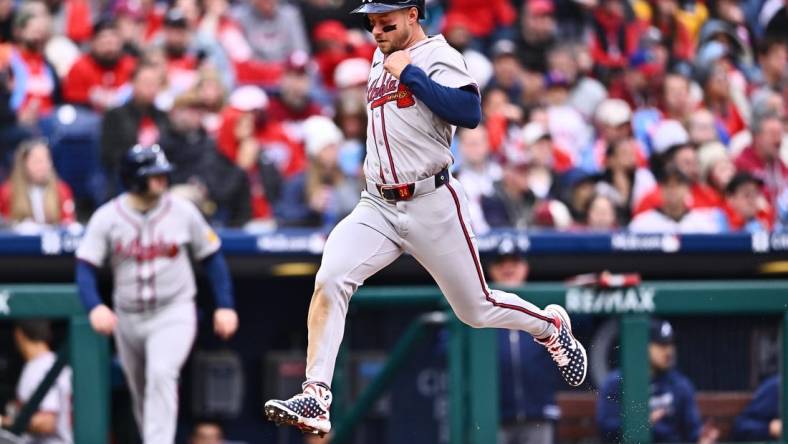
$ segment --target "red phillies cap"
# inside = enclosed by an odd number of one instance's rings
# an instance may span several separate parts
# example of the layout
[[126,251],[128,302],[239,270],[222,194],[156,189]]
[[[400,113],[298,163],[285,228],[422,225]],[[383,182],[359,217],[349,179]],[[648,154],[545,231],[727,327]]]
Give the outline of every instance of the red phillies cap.
[[541,15],[552,14],[555,8],[553,2],[550,0],[528,0],[529,12],[532,14]]
[[313,32],[313,37],[315,41],[324,41],[328,40],[332,41],[343,42],[347,42],[347,29],[342,23],[336,20],[325,20],[316,26]]

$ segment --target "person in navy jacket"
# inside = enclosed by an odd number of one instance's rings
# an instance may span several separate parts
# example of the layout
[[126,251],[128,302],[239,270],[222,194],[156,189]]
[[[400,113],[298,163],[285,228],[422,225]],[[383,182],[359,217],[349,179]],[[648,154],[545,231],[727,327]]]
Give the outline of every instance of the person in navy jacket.
[[[689,379],[674,368],[675,356],[674,333],[671,324],[664,320],[653,320],[650,327],[650,340],[648,350],[651,369],[651,377],[649,406],[650,410],[649,419],[652,426],[652,442],[687,442],[714,443],[719,433],[717,429],[703,426],[695,398],[695,389]],[[601,389],[597,404],[597,423],[602,439],[606,442],[619,442],[621,438],[621,370],[614,370],[607,378]]]
[[779,411],[780,385],[778,376],[774,375],[763,381],[756,391],[752,400],[740,415],[736,419],[732,435],[735,440],[742,441],[766,441],[780,439],[782,431],[782,422]]

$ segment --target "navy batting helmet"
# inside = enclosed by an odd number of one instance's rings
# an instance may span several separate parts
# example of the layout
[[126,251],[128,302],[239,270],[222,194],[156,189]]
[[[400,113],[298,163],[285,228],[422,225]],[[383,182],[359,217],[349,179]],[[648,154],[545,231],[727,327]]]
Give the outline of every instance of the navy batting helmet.
[[166,174],[170,173],[173,169],[166,157],[162,149],[157,145],[149,146],[136,145],[129,149],[123,158],[120,167],[121,180],[124,187],[127,191],[134,193],[143,193],[147,191],[148,183],[147,178],[150,176]]
[[[415,7],[417,8],[419,15],[419,19],[425,19],[425,0],[363,0],[360,6],[351,11],[352,14],[384,13],[406,8]],[[371,32],[371,27],[369,22],[365,17],[364,24],[367,30]]]

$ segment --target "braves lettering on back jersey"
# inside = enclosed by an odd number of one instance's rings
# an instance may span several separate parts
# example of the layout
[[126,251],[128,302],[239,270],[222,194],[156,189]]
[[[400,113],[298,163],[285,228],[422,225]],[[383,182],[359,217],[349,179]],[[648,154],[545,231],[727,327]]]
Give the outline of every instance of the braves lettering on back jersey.
[[109,256],[114,276],[113,302],[116,308],[122,311],[136,312],[168,304],[173,302],[193,299],[196,292],[196,285],[189,257],[189,249],[198,261],[211,255],[221,247],[219,238],[192,203],[184,199],[168,193],[163,196],[156,207],[143,214],[130,207],[127,194],[122,194],[99,208],[90,220],[76,254],[77,258],[88,262],[99,268]]
[[[384,56],[378,48],[374,54],[367,89],[368,114],[367,153],[365,168],[365,177],[380,183],[409,183],[432,176],[454,161],[450,152],[451,141],[456,127],[435,115],[424,103],[420,101],[396,78],[383,69]],[[408,49],[413,65],[422,69],[432,80],[441,85],[454,88],[475,85],[475,80],[469,75],[463,56],[449,45],[442,35],[428,37]]]

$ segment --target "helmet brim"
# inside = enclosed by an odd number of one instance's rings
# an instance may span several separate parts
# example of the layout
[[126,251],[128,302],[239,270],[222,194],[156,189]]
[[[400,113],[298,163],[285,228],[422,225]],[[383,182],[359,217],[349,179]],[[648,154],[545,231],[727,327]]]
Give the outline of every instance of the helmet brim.
[[372,3],[365,3],[351,11],[351,14],[385,13],[417,6],[412,4],[394,4]]

